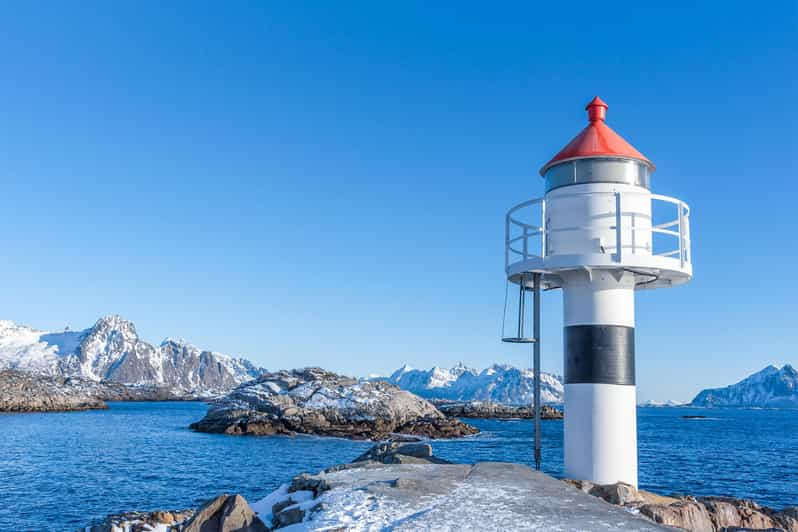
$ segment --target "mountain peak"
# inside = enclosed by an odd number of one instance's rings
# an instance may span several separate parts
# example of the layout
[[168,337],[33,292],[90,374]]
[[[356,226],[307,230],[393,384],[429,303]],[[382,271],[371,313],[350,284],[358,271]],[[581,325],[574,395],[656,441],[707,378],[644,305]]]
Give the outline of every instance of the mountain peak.
[[127,320],[118,315],[113,314],[111,315],[106,315],[98,319],[91,329],[95,331],[117,331],[128,334],[137,338],[138,337],[135,326],[132,321]]
[[790,364],[786,364],[780,369],[770,365],[734,384],[723,388],[707,389],[701,391],[690,403],[694,406],[760,407],[785,408],[798,408],[798,373]]
[[[483,370],[470,369],[463,364],[459,364],[450,369],[435,367],[428,370],[415,370],[403,367],[394,372],[388,380],[401,388],[426,398],[444,399],[462,401],[482,400],[510,404],[530,404],[533,394],[533,373],[507,365],[495,364]],[[547,403],[561,403],[563,398],[563,385],[560,377],[541,372],[542,402]]]
[[65,376],[78,376],[97,381],[108,380],[126,384],[171,385],[192,393],[220,393],[257,376],[262,370],[247,360],[209,351],[200,350],[184,340],[168,338],[158,347],[139,338],[134,324],[118,315],[111,314],[99,318],[92,327],[81,331],[38,331],[4,319],[0,326],[0,369],[12,368]]

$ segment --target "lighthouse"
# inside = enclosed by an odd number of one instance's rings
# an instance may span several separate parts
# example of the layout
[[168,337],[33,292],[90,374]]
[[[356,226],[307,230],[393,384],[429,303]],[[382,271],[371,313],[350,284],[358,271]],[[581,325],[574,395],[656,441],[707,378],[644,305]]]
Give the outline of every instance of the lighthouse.
[[[635,379],[635,292],[675,286],[688,282],[692,276],[688,206],[678,199],[652,193],[653,163],[606,124],[608,105],[596,96],[586,107],[588,125],[542,168],[545,196],[523,202],[507,212],[505,224],[505,269],[509,286],[518,289],[518,303],[511,333],[503,335],[505,341],[534,343],[537,375],[539,368],[539,291],[561,289],[563,294],[564,358],[564,473],[567,478],[584,479],[603,484],[621,481],[637,486],[636,384]],[[534,294],[534,313],[525,312],[527,293]]]

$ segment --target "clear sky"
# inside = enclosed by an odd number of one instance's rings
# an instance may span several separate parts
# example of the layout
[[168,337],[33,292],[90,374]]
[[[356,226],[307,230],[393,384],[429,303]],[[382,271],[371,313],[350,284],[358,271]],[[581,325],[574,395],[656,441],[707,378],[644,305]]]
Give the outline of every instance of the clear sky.
[[[584,105],[596,94],[609,103],[608,123],[657,164],[653,191],[681,198],[691,204],[695,278],[688,286],[637,295],[637,368],[640,399],[688,399],[702,387],[728,384],[770,363],[798,363],[797,228],[798,4],[790,0],[769,2],[488,3],[192,2],[22,2],[0,6],[0,280],[0,317],[42,328],[87,328],[102,314],[117,313],[135,322],[142,337],[156,343],[166,336],[184,337],[202,347],[245,356],[271,369],[315,364],[351,374],[386,373],[400,366],[528,364],[528,348],[500,344],[499,335],[503,297],[503,215],[510,206],[543,193],[537,169],[585,125]],[[543,366],[548,371],[562,372],[561,293],[544,295]]]

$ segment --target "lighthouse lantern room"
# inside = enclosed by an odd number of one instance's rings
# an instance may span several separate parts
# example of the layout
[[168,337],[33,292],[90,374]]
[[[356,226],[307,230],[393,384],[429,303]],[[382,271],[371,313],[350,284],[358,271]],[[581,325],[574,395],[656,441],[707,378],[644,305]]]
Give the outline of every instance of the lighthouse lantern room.
[[[587,106],[589,124],[539,171],[545,181],[545,197],[522,202],[507,213],[505,231],[505,267],[508,283],[518,288],[518,305],[512,333],[505,333],[502,340],[533,343],[535,350],[536,381],[539,368],[539,290],[562,289],[564,304],[564,473],[567,478],[584,479],[603,484],[621,481],[637,486],[636,392],[635,385],[635,290],[672,287],[689,281],[692,275],[688,205],[675,198],[653,194],[650,187],[654,164],[605,124],[608,105],[596,96]],[[526,292],[534,293],[534,313],[525,312]],[[536,457],[539,461],[539,430],[536,431]]]

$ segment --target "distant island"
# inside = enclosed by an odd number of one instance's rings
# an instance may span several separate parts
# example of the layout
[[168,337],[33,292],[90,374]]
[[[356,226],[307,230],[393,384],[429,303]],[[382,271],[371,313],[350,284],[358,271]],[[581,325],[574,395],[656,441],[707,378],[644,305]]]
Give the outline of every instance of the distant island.
[[699,392],[689,406],[708,407],[751,407],[774,408],[798,408],[798,373],[790,364],[786,364],[781,368],[771,365],[752,375],[732,385],[721,388],[706,389]]
[[[428,370],[414,369],[406,365],[400,368],[387,377],[377,379],[387,381],[424,398],[457,401],[480,401],[513,405],[530,405],[533,399],[534,372],[530,369],[521,369],[508,365],[495,364],[482,370],[470,368],[461,363],[451,368],[434,367]],[[564,391],[562,377],[541,371],[541,400],[544,404],[557,405],[562,404]]]

